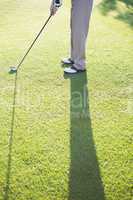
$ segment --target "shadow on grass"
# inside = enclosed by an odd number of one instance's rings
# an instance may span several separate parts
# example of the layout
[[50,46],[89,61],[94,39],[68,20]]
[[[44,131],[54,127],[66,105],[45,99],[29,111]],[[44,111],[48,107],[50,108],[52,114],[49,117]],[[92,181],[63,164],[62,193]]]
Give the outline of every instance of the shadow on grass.
[[120,20],[126,22],[124,23],[128,23],[132,28],[133,26],[133,8],[131,12],[131,10],[129,10],[124,13],[119,13],[118,16],[115,17]]
[[103,15],[107,15],[108,13],[109,12],[116,9],[117,5],[117,4],[116,0],[104,0],[97,6],[99,7],[101,12],[102,12]]
[[[103,15],[107,15],[110,11],[116,11],[117,16],[116,14],[115,18],[120,20],[123,21],[128,24],[132,27],[133,25],[133,1],[131,0],[103,0],[98,6],[100,10]],[[119,3],[121,2],[123,3],[122,6],[123,7],[122,12],[118,7],[118,3]]]
[[71,120],[70,145],[70,152],[71,162],[70,167],[69,190],[69,200],[105,200],[104,194],[104,190],[101,178],[99,166],[97,157],[95,144],[93,139],[93,135],[92,131],[90,114],[88,102],[87,78],[86,73],[85,72],[72,77],[70,77],[71,85],[71,99],[70,116]]
[[10,185],[11,172],[12,158],[12,150],[13,142],[14,128],[15,112],[16,99],[17,85],[17,78],[18,74],[16,72],[15,77],[15,81],[14,88],[13,97],[12,112],[11,123],[11,127],[9,137],[9,145],[8,143],[9,148],[8,155],[7,166],[6,181],[4,192],[4,195],[3,200],[7,200],[9,199]]

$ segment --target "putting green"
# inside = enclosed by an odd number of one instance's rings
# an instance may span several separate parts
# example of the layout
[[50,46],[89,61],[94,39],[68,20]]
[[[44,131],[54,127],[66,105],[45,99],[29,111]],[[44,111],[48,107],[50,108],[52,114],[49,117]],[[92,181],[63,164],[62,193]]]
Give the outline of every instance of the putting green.
[[[13,107],[13,94],[15,74],[8,74],[9,67],[16,65],[24,54],[27,48],[48,16],[49,1],[37,0],[23,0],[21,1],[1,0],[0,5],[0,119],[0,200],[79,200],[127,200],[131,199],[131,186],[132,182],[131,171],[131,152],[133,108],[132,104],[133,98],[132,92],[133,84],[132,51],[132,30],[127,24],[110,16],[102,16],[95,6],[90,26],[90,31],[89,40],[87,46],[87,72],[73,77],[64,76],[60,61],[61,58],[69,54],[69,48],[70,34],[69,25],[70,1],[66,2],[55,17],[51,21],[35,46],[30,53],[18,74],[17,87],[17,92],[14,119],[12,111]],[[11,134],[11,121],[14,120],[14,129]]]

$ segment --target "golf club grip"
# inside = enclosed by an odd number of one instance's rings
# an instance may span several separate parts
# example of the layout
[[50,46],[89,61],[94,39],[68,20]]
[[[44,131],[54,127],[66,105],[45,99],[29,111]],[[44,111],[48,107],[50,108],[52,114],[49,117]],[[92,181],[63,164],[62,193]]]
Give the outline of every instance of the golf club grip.
[[18,70],[24,61],[30,51],[37,40],[41,34],[48,23],[50,19],[52,16],[53,15],[50,15],[41,29],[32,43],[28,49],[26,53],[23,57],[19,64],[18,63],[17,70]]
[[53,2],[56,7],[60,7],[62,4],[62,0],[53,0]]

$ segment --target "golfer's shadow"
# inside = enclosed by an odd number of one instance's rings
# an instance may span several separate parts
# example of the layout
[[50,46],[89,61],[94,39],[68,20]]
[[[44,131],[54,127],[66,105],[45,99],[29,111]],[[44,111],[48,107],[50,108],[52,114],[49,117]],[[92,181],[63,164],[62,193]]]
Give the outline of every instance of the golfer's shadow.
[[71,121],[70,136],[70,155],[71,161],[70,165],[69,190],[69,200],[105,200],[104,194],[104,190],[101,178],[100,172],[99,165],[96,153],[96,149],[93,137],[89,107],[88,91],[87,86],[87,77],[86,73],[83,73],[70,77],[71,83],[71,90],[70,88],[71,93],[70,114]]

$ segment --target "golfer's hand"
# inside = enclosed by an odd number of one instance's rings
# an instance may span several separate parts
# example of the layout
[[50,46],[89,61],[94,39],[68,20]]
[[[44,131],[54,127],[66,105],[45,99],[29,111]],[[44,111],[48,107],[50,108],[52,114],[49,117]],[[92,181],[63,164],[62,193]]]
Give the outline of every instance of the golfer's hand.
[[51,15],[55,15],[58,9],[59,8],[55,6],[53,2],[53,0],[50,7],[50,11]]

